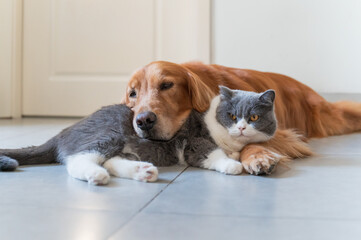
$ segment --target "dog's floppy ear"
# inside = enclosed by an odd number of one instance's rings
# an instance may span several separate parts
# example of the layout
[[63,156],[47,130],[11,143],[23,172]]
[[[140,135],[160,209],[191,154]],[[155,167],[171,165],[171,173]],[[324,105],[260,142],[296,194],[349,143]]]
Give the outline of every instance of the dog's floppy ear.
[[193,108],[199,112],[203,112],[207,110],[209,107],[211,101],[215,94],[197,75],[192,72],[188,70],[187,72],[188,74],[188,88],[191,99],[191,101]]

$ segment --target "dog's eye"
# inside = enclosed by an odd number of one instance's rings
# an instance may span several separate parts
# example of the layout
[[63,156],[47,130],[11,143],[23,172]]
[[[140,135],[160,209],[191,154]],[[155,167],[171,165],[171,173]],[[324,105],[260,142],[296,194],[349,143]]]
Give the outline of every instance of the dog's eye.
[[234,121],[238,118],[234,115],[230,113],[229,112],[229,117]]
[[133,90],[129,93],[129,97],[134,98],[136,97],[136,92],[137,91]]
[[160,85],[160,90],[166,90],[171,88],[172,86],[173,88],[174,83],[172,82],[165,82]]

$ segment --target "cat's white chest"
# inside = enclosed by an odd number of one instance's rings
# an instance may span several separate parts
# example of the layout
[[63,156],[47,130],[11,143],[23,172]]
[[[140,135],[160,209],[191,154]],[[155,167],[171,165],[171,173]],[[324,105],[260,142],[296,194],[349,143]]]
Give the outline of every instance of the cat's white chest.
[[[218,146],[219,146],[227,152],[231,153],[234,152],[239,152],[245,145],[244,143],[237,141],[231,138],[228,133],[227,130],[222,127],[219,123],[220,128],[218,130],[217,128],[213,128],[211,131],[210,129],[210,133],[212,137]],[[224,129],[220,129],[221,128],[222,128]]]
[[216,119],[216,109],[218,105],[220,100],[219,95],[212,100],[211,105],[208,111],[205,115],[205,119],[204,119],[211,136],[219,147],[220,147],[224,150],[230,153],[233,152],[237,152],[241,150],[245,145],[246,144],[238,141],[237,141],[230,136],[226,128],[223,127]]

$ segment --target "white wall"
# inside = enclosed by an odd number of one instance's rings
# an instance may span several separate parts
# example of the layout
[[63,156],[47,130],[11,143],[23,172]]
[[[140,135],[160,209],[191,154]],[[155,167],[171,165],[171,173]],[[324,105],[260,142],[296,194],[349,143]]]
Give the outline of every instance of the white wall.
[[361,0],[355,0],[251,0],[212,0],[212,62],[214,63],[242,68],[248,68],[282,73],[293,77],[320,92],[337,93],[361,93]]

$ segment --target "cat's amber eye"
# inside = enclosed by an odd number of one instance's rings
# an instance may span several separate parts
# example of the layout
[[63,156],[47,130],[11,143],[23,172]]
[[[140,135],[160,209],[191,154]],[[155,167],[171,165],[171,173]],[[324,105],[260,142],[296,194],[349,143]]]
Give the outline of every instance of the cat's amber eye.
[[259,116],[257,115],[252,115],[250,119],[252,121],[257,121],[259,118]]
[[233,121],[236,120],[237,117],[234,115],[230,113],[229,114],[230,117]]

